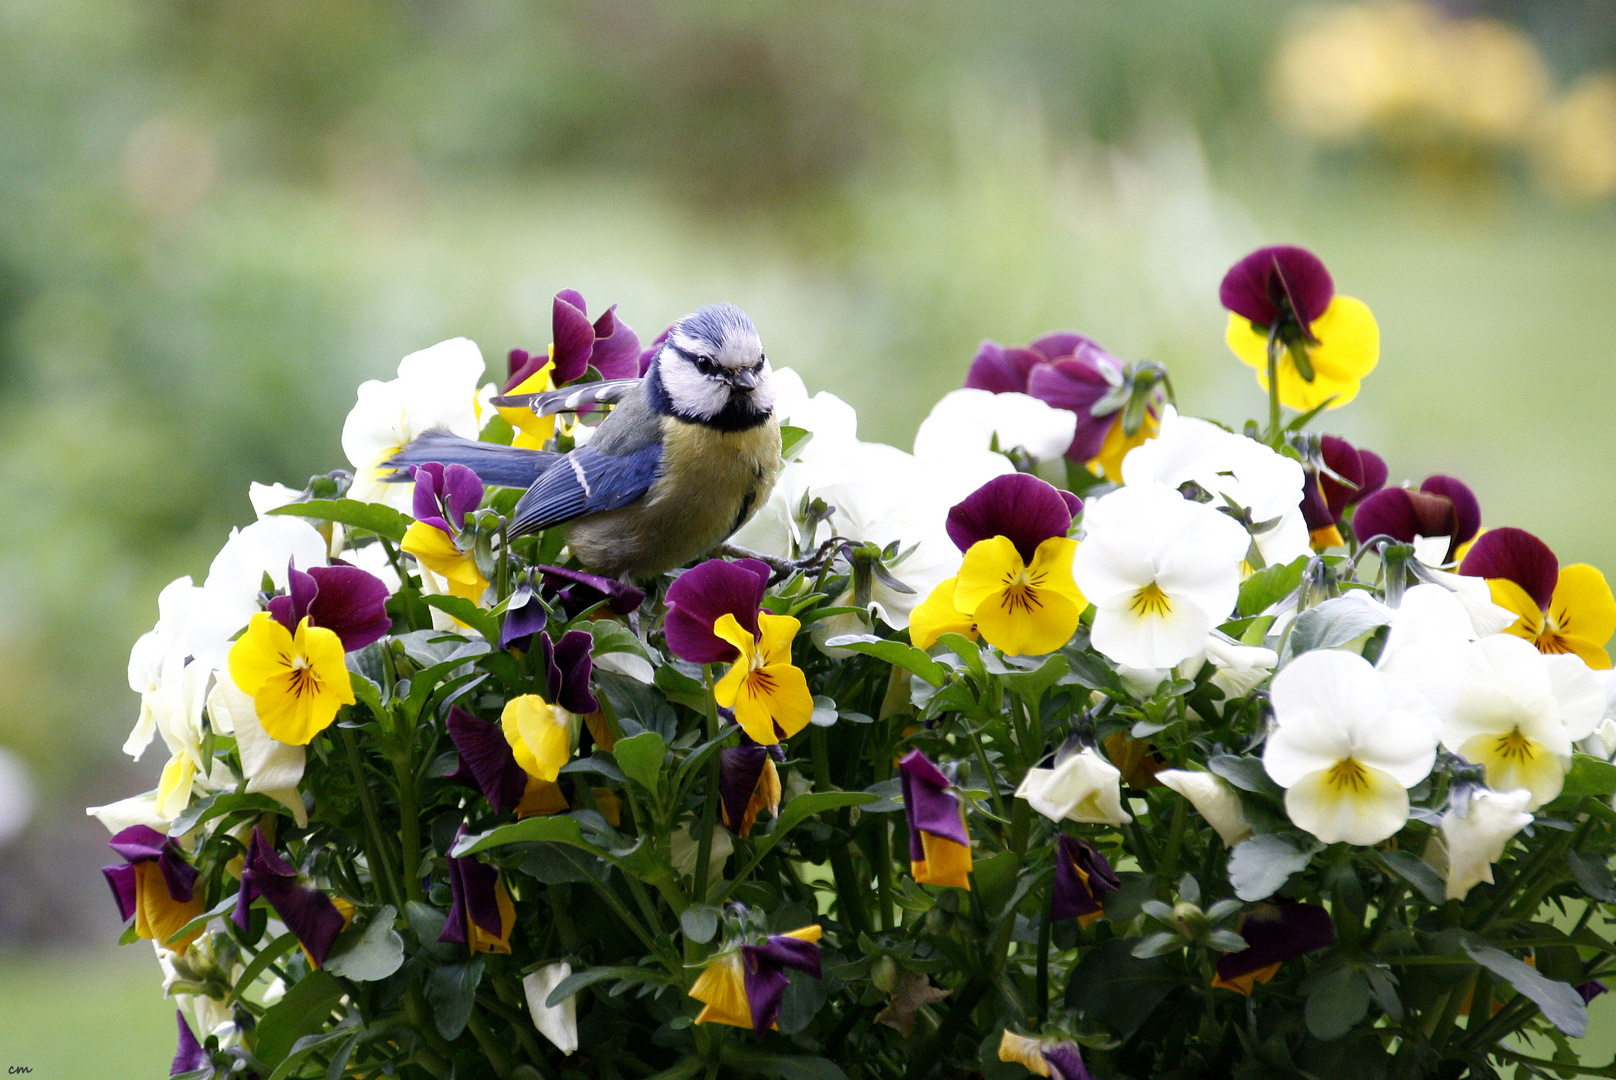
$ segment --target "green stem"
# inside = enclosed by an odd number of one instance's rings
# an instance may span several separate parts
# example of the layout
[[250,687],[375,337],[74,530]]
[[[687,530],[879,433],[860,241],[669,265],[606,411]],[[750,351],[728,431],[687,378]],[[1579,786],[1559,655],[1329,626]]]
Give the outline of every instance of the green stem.
[[876,857],[878,910],[881,928],[884,932],[895,927],[892,893],[893,871],[891,844],[892,815],[868,815],[876,819]]
[[1051,888],[1049,900],[1046,904],[1039,930],[1036,958],[1035,993],[1036,1009],[1036,1023],[1040,1029],[1047,1020],[1049,1003],[1049,965],[1052,940],[1052,911],[1054,890]]
[[1283,442],[1282,419],[1278,382],[1279,355],[1284,346],[1277,332],[1280,321],[1276,319],[1268,334],[1267,349],[1267,373],[1269,397],[1269,419],[1268,442],[1277,450]]
[[[693,876],[692,899],[698,903],[706,903],[710,870],[709,865],[719,797],[719,754],[715,753],[711,757],[708,767],[707,788],[700,821],[696,864]],[[705,693],[707,740],[715,738],[718,732],[718,721],[712,665],[703,665]]]
[[401,912],[404,910],[404,897],[385,855],[385,847],[381,842],[382,832],[370,785],[367,781],[356,741],[350,729],[337,724],[336,729],[353,774],[366,827],[364,843],[367,860],[370,864],[373,878]]
[[1162,858],[1159,876],[1159,888],[1168,889],[1176,887],[1172,879],[1177,867],[1183,838],[1187,825],[1188,815],[1182,801],[1176,801],[1173,805],[1173,815],[1165,851]]
[[486,1022],[481,1016],[474,1005],[468,1018],[467,1027],[472,1034],[495,1073],[503,1080],[511,1075],[513,1065],[508,1052],[494,1037]]
[[398,782],[400,814],[400,829],[399,834],[402,852],[402,870],[404,895],[410,901],[425,901],[420,881],[420,857],[421,849],[420,826],[413,767],[408,758],[409,752],[406,748],[404,760],[394,762]]
[[1616,1077],[1616,1062],[1605,1066],[1591,1066],[1532,1057],[1505,1046],[1494,1046],[1488,1053],[1504,1057],[1516,1063],[1539,1067],[1548,1072],[1556,1074],[1573,1073],[1579,1075],[1603,1077]]
[[452,1074],[448,1062],[453,1058],[453,1050],[438,1032],[420,983],[411,984],[406,994],[405,1003],[406,1012],[415,1031],[427,1045],[416,1052],[416,1061],[440,1080]]
[[1009,818],[995,775],[989,764],[978,730],[971,729],[969,735],[978,764],[982,772],[983,783],[989,792],[996,816],[1003,820]]

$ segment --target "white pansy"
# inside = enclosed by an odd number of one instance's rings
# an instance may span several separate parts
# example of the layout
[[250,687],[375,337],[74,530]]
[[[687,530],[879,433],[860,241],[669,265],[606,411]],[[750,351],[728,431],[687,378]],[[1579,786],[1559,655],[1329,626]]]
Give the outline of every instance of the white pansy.
[[1245,697],[1266,679],[1278,662],[1278,656],[1275,651],[1264,647],[1244,645],[1215,630],[1207,639],[1205,656],[1216,668],[1210,682],[1224,692],[1226,698]]
[[284,484],[276,483],[266,485],[255,481],[249,484],[249,500],[258,519],[263,519],[273,511],[296,501],[303,493]]
[[208,717],[217,731],[235,736],[243,772],[247,780],[245,792],[266,794],[291,810],[300,828],[307,826],[307,812],[298,788],[306,767],[306,747],[281,743],[264,732],[253,698],[240,690],[226,671],[220,671],[216,685],[208,698]]
[[108,804],[86,808],[86,814],[99,820],[108,832],[115,835],[119,832],[134,825],[143,825],[162,831],[166,829],[168,820],[157,814],[155,792],[148,792]]
[[914,443],[914,455],[920,459],[946,462],[964,453],[996,449],[1004,454],[1018,447],[1034,461],[1051,461],[1062,457],[1070,446],[1076,427],[1077,415],[1020,392],[996,394],[985,390],[968,388],[951,391],[938,401],[919,428]]
[[1333,650],[1316,650],[1297,657],[1275,676],[1270,694],[1277,724],[1267,738],[1262,761],[1270,777],[1286,789],[1285,807],[1293,823],[1327,843],[1376,844],[1399,832],[1408,817],[1408,790],[1428,776],[1435,758],[1436,740],[1426,698],[1376,670],[1359,655]]
[[155,695],[158,691],[165,666],[176,651],[182,660],[186,652],[182,643],[189,623],[204,598],[203,590],[187,575],[170,583],[159,595],[159,618],[153,629],[140,637],[132,648],[128,668],[129,687],[141,696],[141,707],[135,725],[124,745],[123,751],[138,760],[156,733]]
[[1436,584],[1419,584],[1406,591],[1398,608],[1390,612],[1387,635],[1376,665],[1377,669],[1412,686],[1425,696],[1433,706],[1433,721],[1448,710],[1458,680],[1464,651],[1476,637],[1471,617],[1459,596]]
[[1124,487],[1087,504],[1084,516],[1085,537],[1074,555],[1073,578],[1078,587],[1096,609],[1090,636],[1094,648],[1119,663],[1138,668],[1170,668],[1204,650],[1209,633],[1229,615],[1238,597],[1242,562],[1250,545],[1246,531],[1230,517],[1209,506],[1183,498],[1174,488],[1151,484]]
[[234,530],[213,561],[178,644],[186,654],[211,667],[223,666],[231,638],[240,631],[260,609],[259,597],[266,574],[276,590],[288,588],[288,568],[293,562],[300,571],[327,564],[327,545],[324,537],[311,524],[298,518],[272,516]]
[[1165,786],[1186,798],[1219,835],[1227,847],[1231,847],[1251,837],[1253,829],[1246,817],[1237,791],[1228,782],[1209,772],[1178,770],[1160,770],[1154,777]]
[[1475,884],[1493,882],[1492,864],[1500,858],[1510,839],[1534,819],[1526,809],[1533,796],[1525,788],[1504,792],[1483,790],[1473,793],[1466,806],[1450,808],[1442,817],[1440,826],[1447,853],[1446,898],[1463,899]]
[[1132,818],[1120,802],[1120,771],[1091,748],[1058,757],[1054,768],[1031,768],[1015,793],[1016,797],[1026,799],[1034,810],[1053,821],[1070,820],[1074,822],[1117,825],[1131,822]]
[[576,1016],[576,995],[570,995],[556,1006],[546,1005],[548,997],[563,981],[571,976],[572,970],[569,963],[563,961],[545,965],[524,977],[522,983],[531,1019],[535,1027],[565,1055],[572,1055],[579,1047]]
[[189,804],[198,772],[206,767],[201,745],[203,737],[202,718],[208,684],[213,672],[206,664],[188,662],[176,652],[171,652],[166,661],[157,689],[143,698],[143,706],[151,709],[156,729],[170,752],[170,759],[161,773],[156,801],[157,813],[170,821]]
[[1171,405],[1163,408],[1159,435],[1129,452],[1122,462],[1122,476],[1125,486],[1159,484],[1173,489],[1190,482],[1212,496],[1212,507],[1226,506],[1225,500],[1249,512],[1253,524],[1274,523],[1253,536],[1266,564],[1287,564],[1311,552],[1309,532],[1300,507],[1305,478],[1301,464],[1254,440],[1225,430],[1208,421],[1179,415]]
[[1444,701],[1440,735],[1444,746],[1486,770],[1487,784],[1496,790],[1528,789],[1532,796],[1525,809],[1534,810],[1561,792],[1575,742],[1592,735],[1603,715],[1605,702],[1602,684],[1578,657],[1571,655],[1544,656],[1525,640],[1509,635],[1494,635],[1471,643],[1463,649],[1450,690]]
[[484,412],[479,384],[487,371],[477,344],[465,338],[454,338],[404,357],[398,367],[397,378],[386,382],[371,380],[360,384],[356,405],[346,419],[341,438],[342,448],[355,470],[355,479],[347,494],[349,498],[386,503],[406,512],[411,504],[413,484],[385,482],[381,464],[427,430],[438,429],[472,440],[478,437]]

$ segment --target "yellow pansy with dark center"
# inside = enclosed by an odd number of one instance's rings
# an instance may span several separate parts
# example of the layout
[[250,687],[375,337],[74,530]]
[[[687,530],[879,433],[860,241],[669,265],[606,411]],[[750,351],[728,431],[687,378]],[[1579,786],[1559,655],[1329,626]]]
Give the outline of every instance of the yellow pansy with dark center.
[[971,613],[982,637],[1008,654],[1037,655],[1053,652],[1069,641],[1087,604],[1072,578],[1071,565],[1077,542],[1063,536],[1042,540],[1030,564],[1024,563],[1014,543],[1006,536],[997,536],[974,544],[967,553],[958,578],[953,602],[957,610]]
[[253,698],[258,717],[267,735],[282,743],[305,746],[314,736],[331,724],[341,706],[355,702],[340,637],[332,630],[311,626],[306,616],[298,622],[295,633],[290,633],[267,611],[254,615],[247,630],[229,652],[229,671],[238,688]]
[[1552,550],[1538,538],[1519,528],[1503,527],[1483,532],[1471,546],[1460,565],[1461,574],[1486,578],[1494,602],[1518,616],[1506,632],[1531,642],[1543,654],[1575,654],[1592,668],[1603,670],[1612,667],[1605,645],[1616,632],[1616,598],[1601,571],[1588,564],[1576,564],[1560,567]]
[[713,625],[713,634],[736,649],[738,656],[725,676],[713,687],[717,703],[734,711],[737,722],[757,744],[772,745],[803,730],[812,714],[813,701],[804,673],[791,662],[791,644],[801,624],[794,618],[758,612],[759,633],[755,637],[741,625],[733,614],[725,613]]

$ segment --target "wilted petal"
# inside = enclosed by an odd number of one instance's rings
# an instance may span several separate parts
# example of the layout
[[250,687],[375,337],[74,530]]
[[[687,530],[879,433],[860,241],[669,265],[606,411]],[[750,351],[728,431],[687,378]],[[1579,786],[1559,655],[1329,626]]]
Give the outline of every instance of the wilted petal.
[[537,593],[529,582],[523,580],[514,589],[501,626],[499,645],[500,649],[517,648],[525,651],[530,647],[532,636],[542,630],[547,624],[548,614]]
[[1209,772],[1177,770],[1162,770],[1155,775],[1158,781],[1186,798],[1219,835],[1226,846],[1231,847],[1250,837],[1253,830],[1245,815],[1238,793],[1230,784]]
[[1050,916],[1053,920],[1094,917],[1102,913],[1105,894],[1120,890],[1120,882],[1106,860],[1090,845],[1063,832],[1057,839],[1056,864]]
[[820,949],[818,945],[819,927],[816,925],[786,934],[770,936],[761,946],[746,945],[742,947],[745,988],[754,1031],[760,1037],[776,1023],[782,1003],[783,994],[789,980],[784,968],[799,970],[816,979],[821,978]]
[[909,751],[899,763],[901,785],[910,831],[912,861],[924,858],[919,843],[918,832],[925,831],[969,847],[970,840],[961,815],[958,797],[948,790],[953,785],[919,749]]
[[212,1063],[207,1053],[197,1040],[186,1020],[183,1012],[177,1009],[178,1039],[176,1052],[171,1064],[171,1076],[176,1076],[186,1073],[210,1068]]
[[346,919],[328,897],[318,889],[301,884],[295,868],[277,855],[255,825],[241,875],[241,887],[233,919],[237,925],[246,928],[248,908],[255,897],[262,896],[303,946],[317,967],[322,965],[333,943],[346,924]]
[[1533,815],[1524,810],[1532,795],[1524,789],[1505,792],[1478,790],[1469,799],[1463,813],[1457,805],[1449,809],[1441,818],[1441,828],[1448,855],[1446,894],[1448,899],[1463,899],[1475,884],[1493,882],[1492,864],[1500,858],[1510,839],[1533,820]]
[[1058,755],[1054,769],[1029,768],[1015,796],[1026,799],[1034,810],[1053,821],[1070,820],[1082,823],[1121,825],[1134,820],[1122,806],[1120,794],[1120,771],[1091,748],[1086,747],[1074,753]]
[[549,995],[573,973],[570,964],[564,961],[546,965],[524,977],[522,983],[531,1019],[535,1027],[565,1055],[570,1055],[579,1049],[576,1014],[577,1006],[576,995],[570,995],[555,1007],[547,1004]]

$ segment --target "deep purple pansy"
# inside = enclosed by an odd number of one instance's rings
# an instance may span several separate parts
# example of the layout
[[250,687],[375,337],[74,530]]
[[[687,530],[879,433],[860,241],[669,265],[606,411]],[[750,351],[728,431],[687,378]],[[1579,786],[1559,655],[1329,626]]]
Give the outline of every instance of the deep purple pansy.
[[1051,916],[1056,921],[1102,914],[1104,895],[1120,890],[1120,880],[1107,861],[1094,847],[1075,837],[1062,833],[1058,838]]
[[678,657],[692,663],[717,663],[734,661],[738,655],[736,648],[716,635],[712,626],[725,614],[732,614],[740,626],[755,636],[758,632],[758,613],[771,572],[767,564],[751,559],[731,560],[711,559],[684,572],[667,589],[664,628],[668,648]]
[[1243,977],[1255,975],[1270,967],[1331,945],[1335,939],[1334,925],[1329,912],[1321,906],[1307,903],[1280,901],[1259,905],[1242,919],[1238,932],[1247,943],[1246,949],[1224,955],[1216,963],[1217,981],[1231,985]]
[[459,757],[459,767],[449,780],[478,788],[494,810],[503,813],[515,810],[523,797],[529,778],[515,759],[514,753],[499,724],[483,720],[457,706],[451,706],[446,719],[446,728]]
[[1062,1042],[1041,1050],[1042,1057],[1050,1069],[1051,1080],[1092,1080],[1092,1074],[1087,1070],[1077,1046],[1068,1042]]
[[924,858],[918,834],[923,831],[969,846],[970,840],[960,813],[958,796],[949,790],[953,784],[920,749],[913,749],[899,761],[901,787],[909,826],[912,859]]
[[1598,979],[1588,981],[1573,987],[1586,1004],[1590,1003],[1597,997],[1609,991],[1609,987]]
[[528,580],[524,579],[517,583],[508,602],[500,630],[499,645],[501,649],[515,648],[525,652],[531,647],[532,636],[545,628],[548,620],[548,613],[537,592]]
[[331,630],[340,638],[345,652],[357,651],[378,640],[391,631],[392,621],[385,611],[389,593],[385,583],[362,569],[343,563],[313,567],[305,573],[288,564],[288,592],[269,599],[268,612],[291,634],[302,619],[308,617],[311,625]]
[[785,969],[789,968],[804,972],[815,979],[822,979],[820,949],[817,942],[806,941],[786,935],[772,935],[762,945],[742,945],[745,989],[752,1015],[755,1034],[760,1038],[777,1023],[789,977]]
[[542,595],[547,599],[558,598],[568,619],[576,618],[582,612],[603,602],[609,610],[620,615],[627,615],[637,610],[644,601],[645,594],[643,590],[615,579],[568,568],[544,565],[536,567],[542,583]]
[[1281,245],[1258,249],[1236,263],[1226,274],[1220,286],[1220,301],[1223,307],[1244,317],[1256,326],[1265,328],[1288,316],[1304,334],[1309,334],[1311,322],[1323,315],[1334,295],[1333,281],[1323,262],[1310,252],[1300,247]]
[[[765,788],[761,801],[777,806],[780,796],[778,775],[772,763],[783,763],[786,757],[779,743],[767,746],[756,743],[743,730],[740,745],[719,751],[719,787],[723,825],[744,839],[748,834],[760,807],[753,805],[760,794],[760,787]],[[767,783],[772,773],[772,789]]]
[[[505,918],[501,902],[498,870],[471,857],[447,857],[452,903],[444,927],[437,941],[471,946],[473,951],[492,951],[486,947],[489,942],[506,943],[513,927],[505,925]],[[477,941],[472,940],[474,929],[487,936]],[[457,841],[468,832],[463,824],[455,837]],[[509,952],[508,943],[504,948],[491,950]]]
[[1383,459],[1371,451],[1358,449],[1339,437],[1327,435],[1321,438],[1319,461],[1306,464],[1307,481],[1300,505],[1310,533],[1333,528],[1342,522],[1346,510],[1382,488],[1389,475]]
[[1457,548],[1475,537],[1480,528],[1481,514],[1476,498],[1467,486],[1453,477],[1439,474],[1427,478],[1419,488],[1384,488],[1360,501],[1353,518],[1353,530],[1361,542],[1378,535],[1384,535],[1410,544],[1418,536],[1450,538],[1443,561],[1453,560]]
[[334,942],[346,924],[346,919],[329,898],[317,888],[302,884],[295,868],[276,853],[256,825],[249,842],[236,906],[231,918],[239,928],[247,928],[250,905],[258,897],[263,897],[308,953],[316,967],[322,966]]
[[1493,528],[1480,536],[1467,553],[1460,567],[1460,574],[1491,579],[1501,578],[1510,580],[1521,587],[1542,610],[1549,609],[1559,575],[1558,559],[1546,543],[1525,530],[1512,527]]
[[553,644],[548,632],[540,632],[541,670],[546,674],[550,701],[575,714],[585,715],[598,711],[600,707],[590,688],[593,638],[581,630],[570,630]]
[[171,1064],[171,1077],[212,1068],[212,1062],[208,1054],[196,1038],[186,1020],[182,1011],[176,1010],[178,1030],[177,1050]]
[[1026,393],[1054,407],[1073,412],[1077,419],[1073,439],[1065,456],[1073,461],[1088,461],[1098,456],[1122,404],[1097,416],[1093,411],[1096,404],[1123,384],[1124,365],[1090,338],[1071,331],[1058,331],[1038,338],[1025,347],[1004,346],[992,341],[983,341],[967,375],[965,387],[999,393]]
[[554,359],[551,380],[556,388],[568,385],[582,377],[592,365],[604,379],[632,378],[636,375],[641,350],[637,335],[615,315],[615,304],[591,324],[584,298],[574,290],[567,289],[557,293],[552,305],[552,329],[553,357],[550,350],[531,354],[521,349],[511,350],[508,359],[508,377],[502,389],[508,394]]
[[186,860],[176,842],[146,825],[133,825],[114,835],[108,842],[108,846],[126,861],[121,865],[102,867],[101,871],[111,890],[123,921],[135,918],[139,902],[139,884],[136,865],[155,861],[169,897],[176,905],[192,902],[198,873]]
[[945,521],[948,535],[962,552],[968,551],[975,543],[1001,535],[1010,539],[1025,562],[1030,564],[1040,543],[1052,537],[1064,537],[1069,533],[1074,516],[1081,511],[1082,501],[1073,493],[1056,488],[1035,476],[1025,473],[1012,473],[993,478],[950,510]]
[[431,462],[409,468],[415,484],[412,509],[415,519],[451,535],[462,528],[466,514],[480,507],[484,494],[484,487],[474,471],[462,465]]

